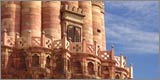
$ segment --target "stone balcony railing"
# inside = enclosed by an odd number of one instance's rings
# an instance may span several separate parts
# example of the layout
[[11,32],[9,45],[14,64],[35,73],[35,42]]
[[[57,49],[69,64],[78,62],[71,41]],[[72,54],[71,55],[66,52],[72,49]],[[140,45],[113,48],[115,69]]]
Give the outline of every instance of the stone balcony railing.
[[[14,48],[23,49],[25,49],[31,47],[41,47],[54,50],[55,49],[59,49],[61,48],[66,49],[71,52],[74,53],[86,53],[98,56],[105,60],[109,59],[111,56],[112,58],[112,56],[111,52],[107,51],[102,51],[101,52],[100,47],[95,41],[94,44],[89,44],[84,40],[83,40],[80,42],[71,42],[71,40],[67,40],[67,38],[66,34],[63,34],[63,35],[62,39],[58,40],[52,40],[52,39],[45,36],[44,32],[43,31],[41,37],[34,37],[29,35],[27,36],[20,37],[18,33],[17,35],[16,33],[15,38],[8,36],[6,30],[4,30],[2,36],[3,36],[1,40],[2,44],[3,45]],[[29,34],[31,33],[29,30]]]
[[123,68],[126,72],[123,73],[127,75],[129,71],[130,73],[130,68],[126,66],[126,59],[123,59],[125,58],[121,55],[119,56],[115,56],[116,65],[115,66],[119,68]]

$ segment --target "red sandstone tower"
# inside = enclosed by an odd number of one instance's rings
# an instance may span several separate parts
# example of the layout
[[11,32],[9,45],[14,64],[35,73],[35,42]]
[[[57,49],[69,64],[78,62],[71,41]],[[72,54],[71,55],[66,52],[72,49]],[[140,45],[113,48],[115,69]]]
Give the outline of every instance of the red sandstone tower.
[[21,25],[21,34],[22,36],[26,36],[28,33],[28,31],[32,31],[30,32],[31,36],[40,37],[41,35],[41,18],[42,20],[41,15],[41,1],[31,1],[27,2],[23,1],[21,3],[22,10],[21,8],[22,12],[21,10],[21,18],[22,16],[21,20],[22,18],[21,22],[22,20]]
[[96,2],[92,2],[92,16],[93,30],[93,40],[97,42],[100,48],[102,48],[102,40],[101,42],[102,38],[102,31],[101,33],[102,29],[102,25],[101,21],[102,23],[101,15],[102,17],[101,12],[102,5],[101,4]]
[[3,2],[2,4],[3,8],[1,8],[3,13],[0,15],[2,16],[1,19],[2,20],[1,25],[2,23],[2,29],[5,29],[3,28],[7,29],[8,34],[10,37],[11,35],[14,41],[15,35],[15,34],[20,32],[20,15],[19,15],[21,11],[21,9],[20,2]]
[[61,3],[60,1],[56,1],[52,2],[45,1],[43,2],[42,3],[42,30],[45,32],[46,36],[50,37],[54,40],[58,40],[61,39],[61,16],[60,18],[61,12],[60,14]]
[[2,34],[1,40],[2,54],[2,78],[12,78],[16,79],[33,78],[37,79],[38,78],[46,78],[51,79],[61,78],[59,79],[65,78],[69,79],[80,78],[109,79],[129,79],[133,78],[133,68],[131,64],[129,68],[126,65],[126,57],[122,56],[123,55],[118,56],[114,56],[114,45],[111,50],[107,50],[106,47],[105,29],[104,20],[104,3],[100,1],[96,2],[86,1],[28,1],[2,1],[2,28],[1,26]]
[[91,1],[80,1],[79,3],[79,7],[83,9],[85,16],[83,22],[83,29],[82,27],[83,31],[83,36],[82,34],[83,39],[85,39],[88,43],[93,44],[93,34],[92,21],[92,5]]

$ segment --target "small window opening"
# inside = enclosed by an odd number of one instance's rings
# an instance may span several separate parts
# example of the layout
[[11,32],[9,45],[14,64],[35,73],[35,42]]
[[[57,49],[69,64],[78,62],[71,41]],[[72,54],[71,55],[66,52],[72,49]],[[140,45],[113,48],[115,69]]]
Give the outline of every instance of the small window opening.
[[101,30],[99,29],[96,30],[98,31],[96,32],[101,33]]

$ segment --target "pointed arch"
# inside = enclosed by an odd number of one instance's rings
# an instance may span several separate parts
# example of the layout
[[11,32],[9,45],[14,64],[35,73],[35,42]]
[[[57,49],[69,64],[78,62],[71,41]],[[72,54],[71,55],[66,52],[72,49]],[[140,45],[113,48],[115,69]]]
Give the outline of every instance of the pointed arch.
[[70,60],[67,60],[67,70],[70,71]]
[[115,77],[115,79],[120,79],[120,75],[117,74]]
[[101,74],[101,66],[99,64],[98,69],[98,76],[102,75]]
[[51,58],[52,57],[48,56],[46,58],[46,67],[49,68],[50,68]]
[[81,62],[77,61],[75,62],[74,63],[74,73],[82,73],[82,69]]
[[39,56],[36,54],[35,53],[32,57],[32,66],[34,67],[38,67],[40,63],[39,62]]
[[88,74],[93,75],[95,74],[94,69],[94,64],[91,62],[89,62],[87,66],[88,72]]
[[19,68],[23,70],[27,68],[26,61],[26,59],[25,52],[21,52],[23,53],[20,53],[19,60],[20,58],[20,65],[19,66],[21,67]]

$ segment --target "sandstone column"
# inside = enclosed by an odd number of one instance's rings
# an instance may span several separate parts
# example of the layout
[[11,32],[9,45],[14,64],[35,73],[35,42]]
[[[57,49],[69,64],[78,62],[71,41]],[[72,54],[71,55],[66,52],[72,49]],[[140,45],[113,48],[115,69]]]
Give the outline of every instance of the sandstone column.
[[55,41],[56,40],[61,39],[61,27],[60,16],[60,12],[61,2],[59,1],[47,1],[45,2],[46,1],[42,2],[42,21],[43,31],[45,31],[46,36],[52,37]]
[[20,1],[2,1],[2,6],[1,4],[2,9],[1,7],[2,11],[1,18],[2,22],[0,23],[2,24],[1,28],[2,26],[1,30],[6,29],[8,33],[8,35],[13,37],[14,39],[15,37],[15,33],[18,32],[19,34],[20,30]]
[[21,30],[21,34],[22,36],[26,36],[27,35],[27,31],[30,30],[31,32],[31,36],[38,37],[42,36],[41,35],[41,1],[22,1],[22,14],[21,12],[22,16],[22,21]]
[[104,2],[102,5],[101,14],[101,18],[102,30],[102,50],[106,50],[106,39],[105,30],[104,17]]
[[93,34],[92,21],[92,5],[91,1],[79,1],[79,7],[83,9],[85,16],[83,22],[84,23],[82,29],[83,29],[82,32],[83,30],[82,35],[83,39],[85,39],[87,43],[93,44]]
[[92,2],[92,17],[93,31],[93,40],[97,42],[97,43],[100,47],[101,49],[102,47],[102,29],[101,16],[102,15],[101,12],[101,7],[102,7],[99,2]]

